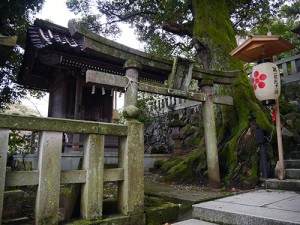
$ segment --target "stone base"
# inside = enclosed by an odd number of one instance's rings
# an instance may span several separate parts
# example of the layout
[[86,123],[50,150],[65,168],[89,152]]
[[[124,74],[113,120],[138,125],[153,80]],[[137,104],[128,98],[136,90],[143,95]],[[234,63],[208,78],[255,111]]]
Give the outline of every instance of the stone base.
[[18,218],[22,216],[22,210],[23,198],[24,192],[21,190],[12,190],[10,191],[5,191],[4,194],[4,201],[3,205],[4,207],[3,214],[2,216],[3,220],[8,219],[13,219]]

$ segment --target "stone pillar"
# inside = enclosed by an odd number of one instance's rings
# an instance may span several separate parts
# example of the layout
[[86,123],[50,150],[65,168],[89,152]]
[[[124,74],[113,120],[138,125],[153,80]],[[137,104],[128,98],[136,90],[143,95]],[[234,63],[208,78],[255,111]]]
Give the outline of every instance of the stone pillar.
[[136,60],[127,60],[125,63],[124,68],[126,69],[126,73],[125,75],[128,79],[128,84],[125,95],[125,108],[128,106],[136,106],[138,93],[138,87],[136,82],[138,82],[138,75],[139,71],[142,67],[140,62]]
[[[119,152],[119,167],[124,169],[124,180],[119,183],[118,192],[118,205],[120,212],[124,215],[143,215],[144,211],[144,125],[137,121],[139,114],[139,109],[136,107],[138,88],[137,84],[131,83],[128,87],[125,96],[125,106],[124,113],[126,120],[125,124],[128,126],[128,133],[127,137],[120,137]],[[129,60],[125,63],[126,75],[130,81],[134,82],[138,81],[138,72],[142,65],[137,61],[133,60]],[[142,220],[140,224],[143,224]]]
[[84,143],[84,147],[83,152],[84,152],[83,161],[83,169],[86,170],[86,182],[82,185],[81,200],[81,218],[89,220],[96,220],[102,218],[103,198],[103,188],[104,166],[104,135],[97,135],[91,134],[86,136]]
[[201,87],[202,91],[206,94],[206,100],[203,104],[203,115],[204,129],[204,133],[206,149],[207,160],[208,172],[209,184],[213,187],[219,187],[220,185],[220,181],[219,162],[218,157],[217,140],[216,133],[215,118],[214,113],[213,102],[211,98],[212,96],[212,87],[208,85],[206,85]]
[[9,129],[0,129],[0,224],[2,224],[2,219],[3,205],[4,197],[5,181],[6,173],[7,155],[8,149],[9,133]]
[[144,125],[136,120],[130,120],[125,123],[128,127],[128,137],[120,137],[119,156],[119,167],[124,169],[124,180],[119,183],[118,192],[118,207],[122,215],[129,215],[144,214]]
[[39,144],[38,169],[38,185],[36,201],[35,212],[35,225],[43,225],[58,224],[59,205],[60,185],[61,160],[62,140],[62,132],[48,132],[44,131],[40,133]]

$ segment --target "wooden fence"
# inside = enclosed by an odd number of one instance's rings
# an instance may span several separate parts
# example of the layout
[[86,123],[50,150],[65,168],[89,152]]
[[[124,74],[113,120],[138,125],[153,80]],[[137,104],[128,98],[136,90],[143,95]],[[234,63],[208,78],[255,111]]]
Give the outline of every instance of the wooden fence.
[[[143,124],[135,121],[126,121],[125,125],[103,123],[62,119],[30,117],[0,114],[0,225],[1,221],[3,208],[4,189],[7,187],[37,185],[37,192],[35,210],[35,224],[58,224],[59,207],[60,187],[61,184],[81,184],[81,203],[80,210],[81,218],[88,220],[102,219],[103,205],[103,184],[107,181],[118,181],[118,211],[123,215],[143,215],[144,209],[144,191],[143,164],[144,160],[143,133]],[[38,149],[38,170],[26,171],[6,171],[9,136],[10,129],[22,130],[26,130],[39,132]],[[61,171],[61,161],[62,141],[64,132],[69,133],[77,133],[85,135],[83,150],[83,161],[81,170],[75,170]],[[110,169],[104,169],[104,135],[119,136],[119,163],[118,168]]]
[[282,75],[282,80],[286,83],[288,83],[300,80],[300,54],[280,60],[275,62],[279,68]]
[[[286,58],[274,62],[278,67],[280,71],[282,81],[285,83],[289,83],[297,81],[300,81],[300,54],[290,57]],[[246,74],[251,75],[252,71],[253,70],[248,70]]]

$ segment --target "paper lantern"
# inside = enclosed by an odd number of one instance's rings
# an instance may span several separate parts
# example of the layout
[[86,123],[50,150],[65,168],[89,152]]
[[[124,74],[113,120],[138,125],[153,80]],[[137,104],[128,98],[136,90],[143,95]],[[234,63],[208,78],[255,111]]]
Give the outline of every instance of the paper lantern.
[[275,100],[279,97],[281,89],[280,82],[280,75],[279,70],[276,64],[267,62],[269,63],[263,63],[253,67],[252,72],[252,82],[255,94],[258,100],[262,101],[262,104],[266,105],[270,105],[275,104]]

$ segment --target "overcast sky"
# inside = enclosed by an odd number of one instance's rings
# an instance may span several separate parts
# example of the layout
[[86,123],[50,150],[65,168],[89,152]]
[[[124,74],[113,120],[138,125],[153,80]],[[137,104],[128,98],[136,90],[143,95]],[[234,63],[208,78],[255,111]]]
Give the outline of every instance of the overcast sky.
[[[44,19],[48,19],[52,22],[59,25],[66,27],[67,27],[68,21],[71,19],[78,17],[68,10],[65,3],[67,1],[63,0],[46,0],[41,11],[40,12],[36,17],[37,18]],[[137,40],[132,29],[130,29],[128,25],[123,24],[119,27],[121,27],[122,31],[121,37],[118,39],[116,41],[132,48],[136,48],[137,49],[142,50],[142,46]]]

